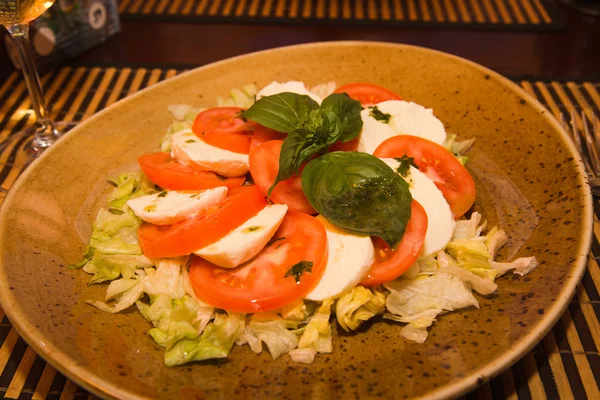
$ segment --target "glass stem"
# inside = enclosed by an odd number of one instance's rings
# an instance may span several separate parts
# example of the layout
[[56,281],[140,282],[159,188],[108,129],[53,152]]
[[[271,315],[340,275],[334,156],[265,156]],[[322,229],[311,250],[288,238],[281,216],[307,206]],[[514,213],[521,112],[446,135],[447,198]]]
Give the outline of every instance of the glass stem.
[[34,61],[29,38],[29,28],[28,24],[15,24],[8,27],[8,30],[16,47],[17,52],[24,79],[31,99],[32,106],[37,118],[36,122],[38,127],[32,145],[35,150],[42,150],[51,145],[60,136],[59,132],[55,129],[49,115],[44,98],[40,81]]

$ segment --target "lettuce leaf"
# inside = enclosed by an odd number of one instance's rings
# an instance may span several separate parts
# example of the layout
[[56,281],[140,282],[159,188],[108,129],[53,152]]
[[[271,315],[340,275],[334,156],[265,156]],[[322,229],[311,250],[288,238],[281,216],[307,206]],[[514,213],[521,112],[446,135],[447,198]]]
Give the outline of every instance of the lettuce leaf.
[[331,314],[331,308],[333,303],[333,299],[327,299],[322,302],[321,306],[317,309],[315,313],[311,318],[302,335],[298,343],[298,348],[291,351],[289,353],[293,361],[309,364],[313,362],[316,353],[330,353],[332,350],[332,337],[331,326],[329,321]]
[[108,201],[108,206],[110,211],[117,214],[128,210],[128,206],[126,206],[126,202],[130,199],[157,192],[155,185],[141,172],[134,173],[123,173],[114,178],[109,178],[109,181],[116,185],[116,188],[109,194]]
[[336,306],[336,315],[338,322],[343,329],[347,331],[355,330],[365,321],[382,312],[385,308],[385,303],[386,297],[382,291],[375,289],[371,290],[361,286],[356,286],[349,292],[340,297],[337,301]]
[[287,324],[281,317],[274,313],[270,312],[254,314],[247,325],[243,337],[237,343],[241,345],[246,341],[255,353],[261,353],[263,342],[267,347],[273,359],[277,359],[281,355],[287,353],[294,349],[298,344],[298,338],[293,332],[287,329]]
[[118,186],[109,195],[109,209],[100,209],[93,224],[91,237],[82,260],[70,266],[72,268],[82,268],[87,273],[93,275],[89,283],[93,284],[117,279],[121,277],[129,279],[134,276],[136,270],[153,266],[153,262],[143,255],[136,232],[142,222],[126,205],[127,199],[151,193],[156,191],[155,186],[140,173],[131,173],[129,174],[121,174],[111,181]]
[[139,269],[148,268],[153,266],[153,262],[143,255],[132,255],[122,254],[108,255],[97,252],[95,252],[89,260],[82,267],[86,273],[93,275],[89,282],[90,285],[113,280],[122,277],[128,279],[132,278]]
[[531,271],[537,267],[539,263],[535,257],[522,257],[510,262],[494,262],[493,260],[489,260],[490,267],[498,272],[498,277],[510,270],[513,270],[513,273],[523,276]]
[[240,89],[232,89],[228,97],[217,97],[217,105],[220,107],[236,107],[247,108],[251,106],[255,101],[257,90],[256,86],[253,84],[246,85]]
[[487,234],[484,241],[486,247],[492,258],[492,259],[496,257],[498,250],[504,246],[508,241],[508,237],[504,231],[494,226]]
[[168,128],[160,143],[160,149],[164,152],[171,152],[172,136],[177,132],[191,128],[195,119],[198,114],[207,108],[196,108],[192,106],[183,104],[175,104],[168,107],[169,112],[172,114],[175,120]]
[[133,305],[143,294],[143,289],[142,282],[145,277],[145,272],[141,270],[132,278],[124,278],[112,281],[107,289],[105,297],[105,301],[115,300],[112,306],[103,302],[90,300],[85,302],[103,311],[111,313],[116,313],[126,309]]
[[485,278],[475,274],[464,268],[459,267],[453,259],[443,251],[440,251],[437,256],[437,260],[439,265],[439,271],[442,273],[446,273],[455,276],[464,282],[469,283],[474,290],[483,295],[487,295],[492,293],[497,289],[497,285],[493,282],[493,278]]
[[[235,313],[225,314],[217,313],[213,322],[207,325],[203,333],[199,336],[195,338],[189,338],[185,337],[177,341],[172,345],[167,347],[164,357],[164,362],[166,366],[171,366],[180,365],[194,361],[200,361],[209,359],[226,358],[228,355],[237,337],[243,333],[245,325],[245,315]],[[185,335],[188,332],[181,332]]]

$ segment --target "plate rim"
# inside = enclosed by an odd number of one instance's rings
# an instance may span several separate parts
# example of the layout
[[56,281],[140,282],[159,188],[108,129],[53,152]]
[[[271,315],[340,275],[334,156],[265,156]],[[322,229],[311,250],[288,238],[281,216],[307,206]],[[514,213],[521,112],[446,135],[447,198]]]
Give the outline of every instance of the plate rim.
[[[73,140],[74,135],[118,105],[129,102],[153,89],[196,73],[200,70],[212,68],[242,58],[306,47],[349,47],[360,46],[410,48],[435,54],[442,57],[449,57],[479,70],[509,87],[539,111],[558,132],[565,148],[571,152],[578,169],[583,205],[581,213],[582,225],[580,235],[581,243],[577,251],[577,258],[555,301],[549,307],[540,321],[525,335],[520,338],[510,350],[495,358],[466,376],[428,392],[417,398],[443,398],[459,396],[479,386],[508,369],[543,339],[554,326],[567,308],[574,295],[587,267],[587,259],[591,245],[593,228],[593,200],[587,180],[583,163],[574,144],[564,129],[548,109],[530,94],[514,82],[500,74],[482,65],[456,55],[425,47],[399,43],[354,40],[296,44],[247,53],[221,60],[198,67],[164,80],[124,98],[101,110],[76,126],[62,137],[59,143]],[[43,340],[43,336],[37,333],[37,328],[21,315],[13,313],[11,306],[19,304],[8,296],[8,285],[4,279],[0,279],[0,303],[15,330],[38,355],[69,379],[92,393],[105,398],[121,398],[142,399],[146,397],[121,388],[108,380],[89,373],[85,367],[61,350],[59,346],[48,346]],[[3,242],[5,215],[18,191],[27,181],[33,170],[61,145],[57,144],[48,149],[25,170],[13,185],[0,207],[0,243]],[[0,276],[3,276],[5,267],[0,256]]]

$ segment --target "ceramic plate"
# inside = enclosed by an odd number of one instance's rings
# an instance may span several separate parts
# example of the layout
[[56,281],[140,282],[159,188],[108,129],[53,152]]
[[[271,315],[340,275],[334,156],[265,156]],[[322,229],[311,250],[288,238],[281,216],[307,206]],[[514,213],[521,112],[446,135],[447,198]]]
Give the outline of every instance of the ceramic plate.
[[[553,117],[539,103],[510,81],[483,67],[447,54],[412,46],[359,42],[337,42],[289,47],[246,55],[199,68],[147,89],[104,110],[74,129],[41,157],[19,178],[2,206],[0,233],[0,298],[3,309],[24,339],[56,368],[87,389],[102,396],[120,398],[260,398],[447,397],[464,393],[503,371],[535,345],[560,317],[584,271],[592,223],[591,198],[574,147]],[[333,80],[339,84],[364,81],[386,86],[405,98],[434,109],[450,133],[475,140],[468,166],[476,182],[478,197],[474,208],[508,232],[510,240],[498,259],[535,255],[542,265],[524,278],[509,274],[498,279],[499,291],[488,297],[478,296],[481,309],[469,309],[441,316],[423,345],[402,340],[398,324],[377,320],[351,335],[334,328],[333,353],[317,356],[313,365],[294,364],[287,355],[273,361],[266,351],[257,356],[246,347],[235,347],[228,360],[168,368],[162,362],[163,353],[145,333],[150,326],[135,310],[110,316],[83,303],[87,299],[103,299],[105,286],[87,287],[88,274],[66,267],[79,260],[90,235],[92,222],[110,187],[104,181],[107,172],[136,168],[136,157],[157,150],[159,141],[172,119],[166,108],[172,104],[215,105],[217,95],[226,96],[230,89],[256,82],[258,88],[274,80],[294,80],[306,81],[309,86]]]

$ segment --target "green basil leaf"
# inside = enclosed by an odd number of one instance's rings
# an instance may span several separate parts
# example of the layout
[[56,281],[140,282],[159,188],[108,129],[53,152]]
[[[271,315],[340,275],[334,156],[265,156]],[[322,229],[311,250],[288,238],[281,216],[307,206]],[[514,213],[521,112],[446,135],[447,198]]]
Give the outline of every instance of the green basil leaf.
[[279,171],[273,184],[269,189],[268,196],[270,196],[274,188],[280,182],[291,177],[296,170],[296,164],[303,146],[306,144],[306,130],[295,130],[287,135],[286,139],[283,141],[279,158]]
[[322,124],[322,136],[326,144],[329,146],[341,139],[344,133],[343,126],[341,121],[335,113],[330,110],[326,109],[321,111],[323,123]]
[[302,175],[302,189],[313,207],[333,224],[351,233],[381,237],[390,247],[395,248],[401,240],[410,217],[412,196],[409,191],[408,184],[386,164],[378,158],[366,153],[350,152],[332,152],[324,155],[309,162],[304,169]]
[[339,94],[335,93],[322,100],[321,109],[330,111],[337,115],[341,124],[343,132],[341,138],[341,142],[346,142],[356,138],[362,129],[363,123],[360,115],[362,107],[359,101],[353,100],[345,93]]
[[287,92],[265,97],[258,100],[248,109],[240,115],[247,119],[252,120],[264,126],[275,130],[279,132],[288,133],[302,127],[304,122],[308,120],[310,112],[319,108],[318,104],[308,96]]

